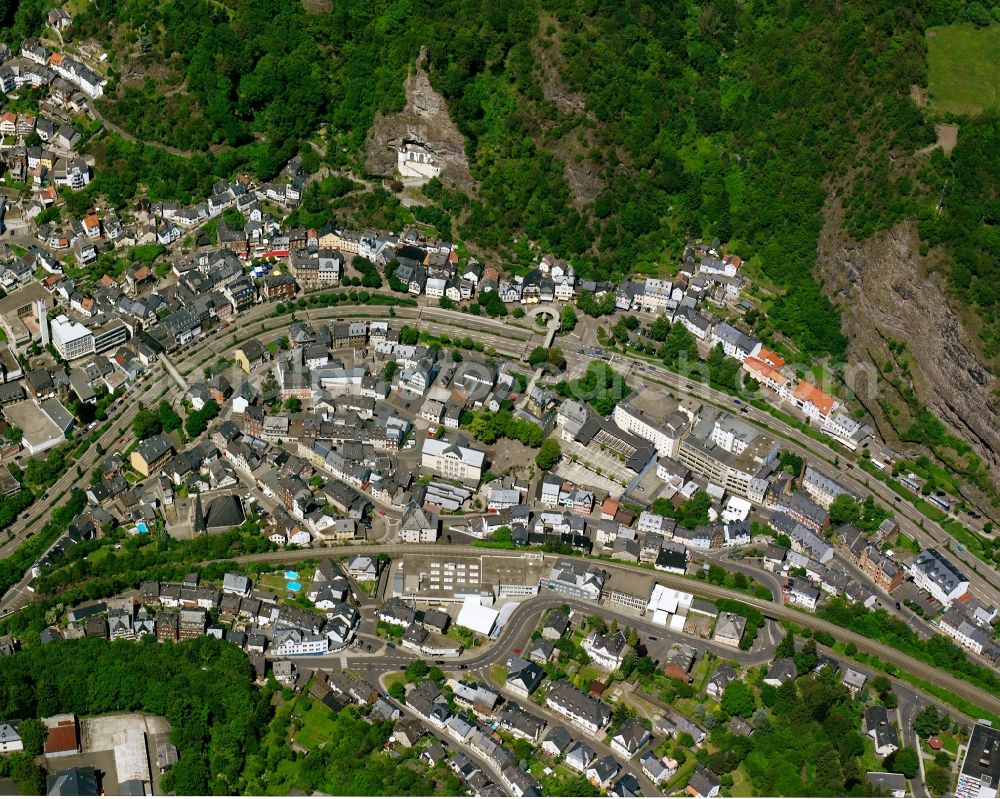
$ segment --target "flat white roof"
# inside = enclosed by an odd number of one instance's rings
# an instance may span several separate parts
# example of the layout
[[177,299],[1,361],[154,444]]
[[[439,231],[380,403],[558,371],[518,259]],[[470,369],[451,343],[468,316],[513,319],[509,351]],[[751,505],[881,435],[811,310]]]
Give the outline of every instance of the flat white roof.
[[476,597],[467,597],[456,619],[456,624],[467,628],[486,636],[491,634],[499,616],[499,612],[481,605],[480,600]]
[[679,609],[684,610],[690,607],[693,600],[692,594],[663,586],[657,583],[653,587],[649,601],[646,609],[661,614],[675,614]]
[[66,342],[86,337],[91,335],[91,331],[83,325],[70,319],[64,315],[59,315],[50,321],[50,326],[53,337],[57,336],[61,341]]

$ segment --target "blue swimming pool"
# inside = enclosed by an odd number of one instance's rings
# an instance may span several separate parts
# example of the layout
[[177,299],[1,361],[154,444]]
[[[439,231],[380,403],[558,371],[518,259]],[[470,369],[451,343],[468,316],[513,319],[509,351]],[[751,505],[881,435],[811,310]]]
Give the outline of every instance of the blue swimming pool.
[[145,522],[137,522],[136,528],[139,533],[145,534],[149,532],[148,527]]
[[287,580],[297,580],[299,576],[298,572],[293,570],[286,570],[284,573],[284,578]]
[[301,589],[301,583],[290,581],[286,583],[286,587],[289,591],[296,592]]

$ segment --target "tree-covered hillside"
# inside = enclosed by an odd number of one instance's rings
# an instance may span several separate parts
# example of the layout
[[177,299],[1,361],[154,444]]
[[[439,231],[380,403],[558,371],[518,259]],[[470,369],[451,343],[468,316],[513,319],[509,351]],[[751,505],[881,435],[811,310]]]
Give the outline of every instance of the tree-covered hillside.
[[[404,77],[425,47],[430,78],[464,136],[476,190],[467,195],[436,183],[426,190],[444,212],[433,223],[517,265],[527,265],[540,249],[574,260],[583,274],[603,278],[670,269],[686,236],[718,240],[751,259],[747,269],[763,286],[761,332],[784,334],[809,354],[842,356],[846,346],[837,311],[812,277],[824,199],[835,190],[845,206],[847,231],[862,237],[904,218],[927,213],[944,178],[941,170],[917,168],[911,154],[934,140],[934,131],[911,100],[911,86],[925,81],[925,28],[967,14],[962,0],[906,3],[860,0],[706,0],[699,4],[670,0],[512,0],[488,4],[469,0],[336,0],[329,11],[308,14],[300,3],[265,0],[94,0],[72,29],[74,39],[100,38],[110,50],[119,84],[100,105],[106,115],[142,138],[211,154],[203,156],[206,174],[247,167],[268,178],[296,148],[316,157],[303,140],[325,125],[328,162],[361,171],[363,143],[377,113],[402,108]],[[192,192],[192,177],[184,184],[166,179],[160,193]],[[965,265],[954,273],[958,282],[977,269]]]

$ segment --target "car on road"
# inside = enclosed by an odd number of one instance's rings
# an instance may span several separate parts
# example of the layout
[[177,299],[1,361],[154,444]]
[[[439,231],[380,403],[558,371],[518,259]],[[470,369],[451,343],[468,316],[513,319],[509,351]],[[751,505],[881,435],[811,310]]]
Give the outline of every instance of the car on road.
[[467,670],[468,668],[469,667],[465,664],[461,664],[458,666],[459,670]]
[[444,665],[444,660],[435,660],[433,664],[439,666]]
[[649,636],[649,640],[654,642],[659,640],[658,639],[656,636],[655,636]]
[[742,403],[739,399],[734,399],[733,401],[735,405],[739,406],[743,404]]
[[685,384],[685,389],[687,390],[691,390],[693,389],[693,385],[689,383]]
[[386,649],[390,650],[394,650],[396,647],[394,643],[387,643],[386,645]]
[[899,610],[901,610],[901,603],[897,601],[895,604],[897,612]]
[[899,496],[895,496],[894,498],[894,502],[896,503],[900,503],[902,501],[900,497]]
[[520,648],[514,648],[513,650],[514,654],[519,655],[523,654],[522,653],[522,649]]

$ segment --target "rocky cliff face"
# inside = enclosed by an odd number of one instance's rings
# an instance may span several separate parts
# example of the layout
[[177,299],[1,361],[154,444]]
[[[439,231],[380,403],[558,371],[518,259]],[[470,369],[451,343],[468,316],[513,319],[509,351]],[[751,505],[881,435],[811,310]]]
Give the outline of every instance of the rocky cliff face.
[[423,63],[423,54],[417,63],[416,70],[408,76],[405,86],[406,105],[402,111],[386,115],[377,114],[368,136],[365,167],[370,174],[392,178],[396,173],[396,148],[405,139],[413,139],[426,144],[442,167],[441,180],[466,191],[472,190],[473,183],[464,146],[464,137],[450,118],[444,98],[433,89]]
[[[853,242],[842,229],[839,205],[831,196],[825,209],[826,223],[818,248],[817,277],[825,281],[829,293],[840,305],[851,341],[850,354],[854,361],[882,366],[894,360],[889,341],[904,341],[913,357],[906,359],[918,399],[960,437],[972,445],[990,467],[995,478],[1000,477],[1000,401],[997,396],[997,380],[978,354],[974,339],[949,300],[942,278],[928,270],[936,254],[924,259],[919,254],[919,240],[913,224],[901,224],[864,242]],[[905,427],[904,414],[892,400],[893,388],[881,382],[882,399],[897,407],[896,412],[880,406],[875,391],[857,390],[872,414],[880,433],[893,441],[893,430]]]

